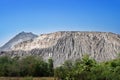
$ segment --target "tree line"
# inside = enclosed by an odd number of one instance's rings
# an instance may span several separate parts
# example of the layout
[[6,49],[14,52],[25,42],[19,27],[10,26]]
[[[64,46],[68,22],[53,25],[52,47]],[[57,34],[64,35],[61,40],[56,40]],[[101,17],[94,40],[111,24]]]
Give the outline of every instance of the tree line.
[[66,80],[120,80],[120,58],[115,59],[110,61],[104,62],[97,62],[93,59],[92,59],[87,55],[86,55],[81,59],[74,61],[76,62],[71,61],[67,61],[61,66],[56,68],[54,72],[55,72],[55,76],[59,78],[59,79]]
[[0,76],[5,77],[24,77],[28,76],[37,77],[55,77],[61,80],[120,80],[120,58],[115,59],[110,61],[104,62],[97,62],[93,59],[91,58],[87,55],[85,55],[82,59],[78,59],[75,61],[69,61],[71,60],[65,61],[65,63],[59,67],[53,68],[53,61],[52,59],[48,59],[48,60],[46,63],[42,58],[35,56],[29,56],[22,58],[16,57],[12,58],[8,56],[4,56],[0,57]]
[[51,59],[48,60],[48,62],[43,61],[43,59],[39,57],[35,56],[28,56],[24,58],[20,59],[21,58],[17,57],[12,58],[8,56],[4,56],[0,57],[0,76],[9,77],[24,77],[28,76],[39,77],[53,76],[53,71],[54,73],[53,68],[53,60]]

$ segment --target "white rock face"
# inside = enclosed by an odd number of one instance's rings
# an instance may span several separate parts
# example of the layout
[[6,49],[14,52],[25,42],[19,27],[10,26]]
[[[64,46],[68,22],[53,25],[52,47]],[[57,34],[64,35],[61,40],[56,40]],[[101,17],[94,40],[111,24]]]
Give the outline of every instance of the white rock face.
[[23,51],[31,50],[37,48],[47,48],[52,46],[56,44],[58,39],[62,37],[62,33],[61,32],[57,32],[55,33],[47,34],[43,34],[32,40],[24,41],[18,44],[13,47],[12,46],[12,50],[25,50]]
[[97,61],[107,61],[116,58],[120,52],[120,35],[111,33],[103,32],[89,32],[71,31],[61,31],[63,32],[58,32],[47,34],[43,34],[37,37],[32,40],[24,41],[15,45],[12,49],[14,51],[2,52],[1,55],[3,55],[18,56],[22,57],[23,56],[30,55],[34,55],[41,56],[46,60],[51,57],[54,61],[54,65],[55,67],[60,65],[64,63],[64,61],[69,60],[74,60],[82,58],[82,56],[86,54],[91,55],[89,56],[93,58]]

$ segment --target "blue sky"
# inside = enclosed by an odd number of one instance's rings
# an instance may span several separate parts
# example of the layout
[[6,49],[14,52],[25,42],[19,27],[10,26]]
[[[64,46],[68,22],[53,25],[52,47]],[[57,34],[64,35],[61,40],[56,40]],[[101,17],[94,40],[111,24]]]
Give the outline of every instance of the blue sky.
[[111,32],[120,34],[120,0],[0,0],[0,46],[2,45],[14,36],[20,32],[24,31],[27,32],[32,32],[37,34],[53,32],[60,31],[73,31],[71,30],[78,31],[94,31]]

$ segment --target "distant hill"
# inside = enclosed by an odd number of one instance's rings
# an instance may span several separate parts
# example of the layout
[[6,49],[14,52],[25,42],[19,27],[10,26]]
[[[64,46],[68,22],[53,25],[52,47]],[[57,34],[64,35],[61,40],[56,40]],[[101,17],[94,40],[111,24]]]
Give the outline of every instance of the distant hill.
[[13,46],[21,42],[33,39],[37,37],[38,36],[34,34],[30,32],[31,33],[20,32],[22,33],[17,34],[15,37],[10,40],[4,45],[0,48],[0,50],[4,51],[8,51],[12,49]]
[[[73,60],[73,61],[77,59],[81,59],[83,55],[87,54],[92,58],[93,58],[98,61],[107,61],[116,58],[120,52],[120,35],[118,34],[111,33],[105,32],[90,32],[72,31],[58,31],[60,32],[56,32],[47,34],[42,34],[37,37],[37,36],[30,33],[24,33],[22,38],[22,42],[20,39],[21,39],[20,37],[16,38],[16,37],[9,41],[6,46],[7,47],[11,49],[11,51],[2,52],[1,55],[3,55],[18,56],[23,57],[21,56],[33,55],[42,56],[45,60],[51,57],[54,61],[54,65],[55,67],[60,65],[64,63],[64,61],[69,60]],[[12,42],[12,46],[11,48],[11,44],[10,46],[11,42]],[[21,34],[20,32],[19,36]],[[28,36],[29,34],[29,38]],[[9,46],[8,44],[9,42]],[[30,40],[31,39],[33,40]]]

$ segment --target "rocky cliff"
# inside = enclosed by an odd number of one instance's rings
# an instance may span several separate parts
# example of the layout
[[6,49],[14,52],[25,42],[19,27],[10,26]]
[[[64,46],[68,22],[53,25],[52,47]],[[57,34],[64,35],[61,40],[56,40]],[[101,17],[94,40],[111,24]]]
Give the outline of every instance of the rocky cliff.
[[12,46],[12,51],[2,52],[1,51],[1,55],[19,56],[34,55],[42,56],[45,60],[51,57],[54,61],[54,65],[55,67],[60,65],[65,62],[63,61],[69,60],[73,60],[80,59],[83,55],[87,54],[91,57],[98,61],[105,61],[113,59],[115,59],[120,52],[120,35],[111,33],[103,32],[89,32],[71,31],[61,31],[63,32],[58,32],[46,34],[43,34],[32,40],[24,41],[18,44],[16,44],[13,48]]

